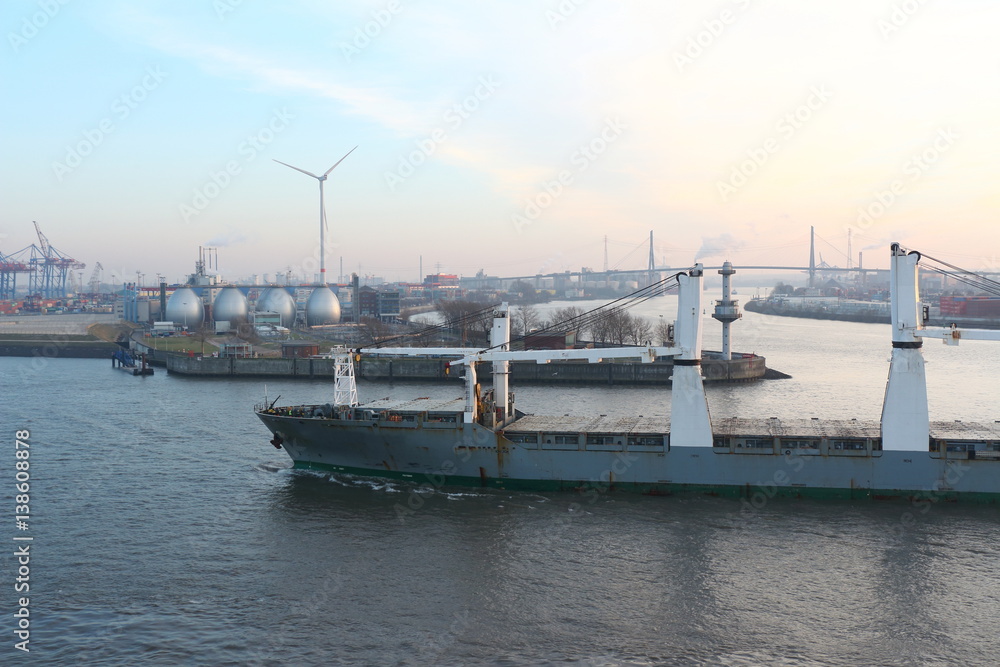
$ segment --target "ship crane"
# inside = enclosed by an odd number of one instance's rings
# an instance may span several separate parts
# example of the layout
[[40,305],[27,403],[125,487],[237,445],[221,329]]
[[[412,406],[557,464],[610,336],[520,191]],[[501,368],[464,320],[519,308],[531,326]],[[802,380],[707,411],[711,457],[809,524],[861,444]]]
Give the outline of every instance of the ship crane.
[[[925,327],[926,313],[920,301],[918,267],[923,255],[916,251],[909,251],[896,242],[891,247],[890,282],[892,338],[892,352],[881,422],[884,449],[907,449],[915,444],[929,442],[930,425],[924,360],[921,349],[924,338],[941,338],[945,344],[957,345],[961,339],[978,340],[1000,340],[1000,331],[967,329],[960,329],[955,325],[948,327]],[[925,267],[940,273],[961,276],[962,281],[995,293],[1000,293],[1000,283],[958,268],[926,255],[927,259],[949,268]]]
[[[450,362],[450,365],[466,365],[466,408],[464,418],[467,423],[477,420],[478,388],[475,364],[485,361],[494,362],[494,387],[506,387],[506,364],[511,361],[528,360],[543,364],[556,360],[585,360],[589,363],[599,363],[606,358],[640,358],[642,363],[652,363],[658,356],[672,356],[674,360],[672,380],[670,433],[672,438],[697,446],[711,447],[713,440],[711,421],[700,368],[702,349],[701,299],[703,267],[698,263],[692,270],[675,275],[679,286],[677,318],[675,325],[675,346],[666,347],[658,346],[623,348],[509,351],[509,326],[504,341],[492,340],[493,348]],[[494,332],[503,332],[503,325],[495,320]],[[495,317],[506,317],[506,309],[502,306]],[[507,394],[495,392],[497,399],[506,401]],[[506,402],[502,405],[506,417]]]
[[[405,356],[422,356],[435,353],[461,352],[464,357],[449,362],[449,366],[466,366],[465,380],[466,391],[464,423],[474,423],[480,420],[480,392],[476,366],[482,362],[492,362],[495,406],[498,412],[496,422],[499,426],[515,415],[508,391],[509,361],[533,361],[538,364],[572,360],[599,363],[606,359],[639,358],[642,363],[651,363],[660,357],[672,356],[674,360],[672,380],[670,433],[680,441],[693,445],[711,447],[713,442],[711,421],[701,373],[702,337],[701,300],[703,268],[699,263],[693,269],[675,275],[679,287],[677,319],[675,325],[675,345],[634,347],[557,350],[510,350],[509,305],[501,304],[494,312],[494,321],[491,333],[491,348],[486,350],[415,348],[379,348],[378,353]],[[658,287],[652,284],[647,290]]]

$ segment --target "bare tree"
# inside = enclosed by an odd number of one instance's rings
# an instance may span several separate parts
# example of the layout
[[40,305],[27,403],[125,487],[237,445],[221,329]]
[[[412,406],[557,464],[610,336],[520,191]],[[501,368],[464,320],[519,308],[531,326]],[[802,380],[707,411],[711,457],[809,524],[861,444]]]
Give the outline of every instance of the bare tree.
[[632,338],[634,326],[632,317],[625,309],[616,308],[611,311],[609,322],[611,341],[619,345],[623,345],[629,342]]
[[512,319],[512,326],[513,332],[517,335],[524,335],[539,327],[541,323],[540,315],[533,305],[527,304],[519,307],[515,310]]
[[388,325],[377,318],[366,317],[362,317],[360,323],[359,331],[366,344],[375,344],[387,337],[389,330]]
[[234,316],[229,321],[229,331],[225,333],[239,335],[239,332],[247,325],[248,321],[246,316]]
[[238,338],[254,345],[261,343],[261,339],[258,335],[255,326],[245,321],[240,323],[235,330]]
[[594,342],[603,344],[610,342],[611,338],[609,322],[610,311],[607,311],[597,314],[590,324],[589,329],[590,337]]
[[673,341],[673,328],[672,324],[662,317],[657,320],[656,324],[654,327],[653,334],[656,340],[658,340],[660,345],[669,346]]
[[607,344],[624,344],[629,337],[631,326],[631,316],[625,311],[619,308],[614,308],[601,313],[591,325],[590,329],[592,338],[596,342]]
[[590,326],[590,334],[595,342],[607,344],[628,345],[644,345],[653,340],[653,326],[644,318],[632,315],[622,308],[614,308],[601,314]]
[[573,306],[557,309],[552,313],[550,326],[557,326],[560,330],[573,333],[579,338],[580,332],[580,319],[584,312],[580,307]]
[[463,343],[472,337],[480,341],[485,341],[492,326],[492,312],[488,309],[482,312],[487,305],[479,302],[460,300],[447,300],[439,302],[438,309],[447,324],[450,328],[459,330]]
[[642,345],[651,344],[653,337],[653,328],[649,321],[645,318],[640,316],[629,316],[631,326],[629,332],[628,341],[636,345]]
[[215,334],[214,330],[211,324],[207,322],[203,322],[194,332],[191,333],[191,337],[196,341],[201,342],[201,353],[204,357],[205,344],[206,340]]
[[540,320],[537,310],[534,306],[527,304],[512,310],[510,315],[512,334],[517,335],[524,335],[528,333],[533,329],[539,328]]

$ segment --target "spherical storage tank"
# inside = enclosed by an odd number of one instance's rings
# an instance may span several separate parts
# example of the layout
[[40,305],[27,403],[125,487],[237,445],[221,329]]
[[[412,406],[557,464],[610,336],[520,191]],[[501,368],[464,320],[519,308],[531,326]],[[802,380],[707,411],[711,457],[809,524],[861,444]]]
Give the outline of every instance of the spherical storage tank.
[[306,318],[308,326],[316,326],[339,323],[341,316],[341,310],[339,301],[335,293],[327,286],[322,286],[315,289],[311,294],[306,303]]
[[213,317],[216,322],[223,322],[246,321],[248,316],[248,303],[246,298],[242,291],[234,287],[227,287],[220,291],[214,302],[212,311]]
[[295,323],[296,307],[294,299],[284,288],[276,287],[278,288],[268,288],[263,292],[257,302],[255,309],[256,312],[277,312],[281,317],[281,326],[290,327]]
[[204,322],[204,308],[200,297],[191,289],[186,287],[175,290],[168,300],[166,307],[165,320],[186,326],[190,329],[199,327]]

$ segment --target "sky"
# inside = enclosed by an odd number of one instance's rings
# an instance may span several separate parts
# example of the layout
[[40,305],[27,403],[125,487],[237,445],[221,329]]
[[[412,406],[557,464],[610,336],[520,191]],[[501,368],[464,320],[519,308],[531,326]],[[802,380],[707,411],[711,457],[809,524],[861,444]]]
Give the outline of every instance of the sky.
[[817,250],[830,265],[886,266],[891,240],[973,269],[999,269],[996,176],[1000,154],[1000,51],[994,45],[1000,5],[986,0],[845,0],[837,3],[782,0],[699,2],[604,0],[481,1],[423,0],[155,1],[9,0],[0,5],[5,54],[1,60],[0,253],[10,254],[36,242],[34,220],[56,249],[89,265],[102,262],[105,279],[161,274],[176,282],[192,271],[199,246],[217,246],[219,271],[230,280],[291,270],[307,278],[319,272],[319,192],[317,181],[274,160],[320,175],[356,146],[325,182],[329,281],[344,271],[408,281],[435,271],[510,276],[589,268],[617,268],[646,268],[650,230],[657,264],[807,264],[810,226],[816,227]]

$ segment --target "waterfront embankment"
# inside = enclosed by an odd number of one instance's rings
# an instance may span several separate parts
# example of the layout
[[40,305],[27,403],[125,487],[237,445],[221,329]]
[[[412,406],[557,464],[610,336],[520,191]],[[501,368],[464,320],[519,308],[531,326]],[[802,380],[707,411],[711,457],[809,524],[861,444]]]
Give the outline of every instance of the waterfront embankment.
[[[820,320],[829,320],[862,323],[890,324],[890,318],[887,303],[871,302],[871,308],[859,308],[857,302],[838,302],[832,299],[830,303],[818,304],[789,303],[783,300],[767,299],[752,299],[743,306],[746,311],[762,314]],[[988,329],[1000,329],[1000,320],[993,318],[982,318],[940,315],[939,310],[936,306],[930,308],[930,315],[926,324],[933,327],[949,327],[954,324],[961,328]]]
[[[599,363],[559,362],[540,364],[532,362],[511,362],[511,381],[515,383],[544,384],[667,385],[674,367],[671,359],[650,363],[616,361]],[[231,358],[174,355],[165,355],[165,364],[168,372],[183,375],[209,377],[239,377],[334,378],[333,360],[321,358]],[[458,357],[376,357],[363,354],[356,364],[356,378],[368,380],[456,382],[462,380],[462,369],[449,366],[449,362]],[[730,382],[749,381],[764,378],[767,371],[765,357],[746,355],[727,361],[705,355],[702,365],[705,381]],[[488,380],[491,369],[490,363],[482,363],[478,370],[481,378]]]

